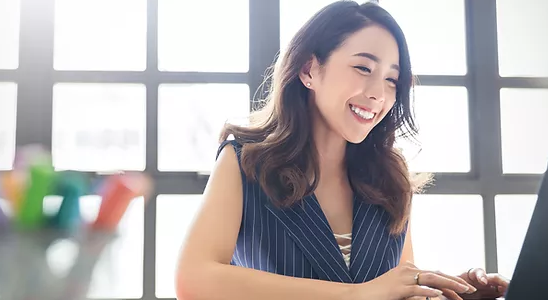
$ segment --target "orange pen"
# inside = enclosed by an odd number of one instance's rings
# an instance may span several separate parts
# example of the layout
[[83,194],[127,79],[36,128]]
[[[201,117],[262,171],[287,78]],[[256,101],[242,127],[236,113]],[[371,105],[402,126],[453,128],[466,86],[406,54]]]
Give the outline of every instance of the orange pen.
[[131,201],[137,197],[144,196],[146,200],[151,185],[149,178],[142,174],[126,174],[124,175],[114,175],[107,179],[103,190],[102,201],[97,218],[91,227],[98,230],[114,231],[123,217]]
[[24,189],[25,185],[25,177],[23,173],[19,171],[14,170],[5,173],[0,176],[0,180],[1,188],[3,192],[3,196],[9,203],[14,214],[19,210]]

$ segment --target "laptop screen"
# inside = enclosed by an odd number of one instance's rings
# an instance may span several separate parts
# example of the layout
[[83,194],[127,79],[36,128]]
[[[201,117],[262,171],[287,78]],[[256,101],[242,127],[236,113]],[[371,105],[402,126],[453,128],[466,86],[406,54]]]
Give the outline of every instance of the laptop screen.
[[545,274],[548,270],[548,174],[545,172],[538,194],[537,202],[526,235],[506,297],[507,300],[516,300],[525,299],[529,300],[544,299],[548,299],[548,282]]

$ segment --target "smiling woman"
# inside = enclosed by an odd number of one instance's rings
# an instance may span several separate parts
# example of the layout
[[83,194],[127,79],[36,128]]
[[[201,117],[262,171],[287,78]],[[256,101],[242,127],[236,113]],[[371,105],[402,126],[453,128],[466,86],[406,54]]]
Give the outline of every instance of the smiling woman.
[[[397,129],[410,136],[416,134],[409,95],[412,79],[409,58],[405,40],[396,23],[380,24],[375,18],[382,20],[382,9],[374,4],[361,6],[370,16],[353,19],[352,15],[358,12],[352,10],[335,12],[337,5],[352,5],[347,3],[335,3],[320,12],[297,33],[275,71],[267,105],[253,115],[251,127],[226,126],[223,139],[232,133],[243,146],[242,157],[242,167],[248,176],[262,182],[261,186],[272,200],[289,205],[298,201],[317,188],[320,181],[320,176],[338,178],[346,171],[353,190],[360,196],[384,207],[391,216],[390,221],[392,233],[402,232],[408,217],[411,188],[403,159],[393,148]],[[330,13],[337,13],[346,18],[346,22],[322,20]],[[330,161],[335,167],[336,174],[329,174],[331,170],[323,170],[321,165],[326,159],[339,161]],[[255,167],[258,162],[262,162],[262,175],[257,173]],[[345,30],[352,30],[346,39],[338,33]],[[324,26],[333,30],[324,32]],[[352,228],[347,224],[346,233]]]
[[413,251],[408,227],[412,197],[430,178],[411,176],[403,157],[394,145],[398,133],[412,138],[416,133],[410,98],[413,79],[407,42],[399,26],[389,13],[372,1],[361,5],[352,1],[339,1],[322,8],[297,32],[267,78],[269,91],[265,104],[254,112],[247,126],[226,124],[222,133],[218,159],[204,192],[204,204],[188,234],[180,258],[177,279],[177,294],[180,299],[394,299],[445,296],[457,300],[475,292],[477,283],[458,277],[418,269],[413,264]]

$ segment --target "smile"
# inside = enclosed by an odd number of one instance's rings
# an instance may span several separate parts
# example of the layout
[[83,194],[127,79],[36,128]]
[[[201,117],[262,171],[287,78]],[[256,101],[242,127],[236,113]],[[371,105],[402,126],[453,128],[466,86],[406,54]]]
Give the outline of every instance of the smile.
[[360,108],[352,105],[351,103],[350,105],[349,105],[352,112],[359,117],[365,120],[370,120],[374,118],[376,114],[376,113],[371,112]]

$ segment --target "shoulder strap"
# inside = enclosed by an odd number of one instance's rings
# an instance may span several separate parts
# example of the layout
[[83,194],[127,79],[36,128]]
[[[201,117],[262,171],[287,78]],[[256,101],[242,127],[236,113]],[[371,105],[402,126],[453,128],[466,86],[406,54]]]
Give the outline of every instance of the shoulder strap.
[[232,145],[237,155],[239,163],[240,161],[240,160],[242,145],[237,142],[238,141],[232,140],[226,140],[222,142],[219,147],[216,156],[216,160],[217,160],[223,148],[228,145]]
[[241,164],[241,157],[242,145],[236,141],[234,140],[224,140],[220,145],[217,152],[216,159],[217,160],[223,148],[228,145],[231,145],[234,149],[236,153],[240,170],[240,171],[242,178],[242,182],[245,184],[247,182],[247,178]]

